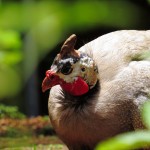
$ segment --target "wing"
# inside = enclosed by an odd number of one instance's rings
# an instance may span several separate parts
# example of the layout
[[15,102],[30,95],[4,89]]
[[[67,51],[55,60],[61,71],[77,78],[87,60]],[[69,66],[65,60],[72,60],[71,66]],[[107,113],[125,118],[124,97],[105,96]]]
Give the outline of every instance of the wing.
[[109,80],[113,78],[122,68],[128,65],[131,61],[140,60],[145,52],[150,52],[150,30],[146,31],[126,30],[121,30],[123,31],[118,31],[107,34],[100,37],[88,43],[79,49],[84,52],[85,52],[94,59],[98,66],[98,67],[100,74],[101,82],[104,80]]
[[[133,128],[141,128],[143,127],[140,116],[140,110],[143,103],[147,101],[150,90],[150,61],[145,59],[146,58],[141,59],[142,54],[150,51],[150,31],[116,31],[118,32],[113,32],[100,37],[92,41],[81,47],[79,51],[86,53],[94,60],[98,67],[100,84],[100,89],[96,91],[97,93],[92,97],[85,97],[90,100],[89,104],[82,108],[82,111],[78,113],[71,107],[69,108],[70,103],[76,102],[77,100],[82,101],[83,96],[79,99],[75,98],[77,97],[66,96],[67,94],[63,92],[59,85],[52,88],[50,93],[49,102],[49,112],[52,123],[56,131],[65,143],[70,142],[70,139],[77,138],[80,142],[84,136],[86,141],[82,144],[88,143],[93,140],[93,144],[101,139],[104,139],[122,132],[133,130]],[[78,130],[72,130],[72,126],[73,127]],[[79,135],[75,138],[74,135]],[[80,135],[81,132],[84,135]],[[77,145],[76,143],[73,144]]]
[[[87,44],[80,48],[80,51],[87,53],[93,58],[96,63],[98,67],[100,83],[102,88],[101,91],[105,86],[104,92],[109,94],[105,100],[108,102],[108,98],[115,103],[128,103],[129,107],[129,110],[131,110],[132,117],[131,119],[134,127],[139,128],[143,127],[140,117],[140,110],[143,103],[149,99],[150,87],[150,60],[144,57],[147,52],[150,52],[150,30],[146,31],[124,30],[122,31],[118,31],[107,34],[102,36]],[[126,112],[127,108],[119,108],[124,112]],[[102,97],[105,97],[106,93],[105,95]]]

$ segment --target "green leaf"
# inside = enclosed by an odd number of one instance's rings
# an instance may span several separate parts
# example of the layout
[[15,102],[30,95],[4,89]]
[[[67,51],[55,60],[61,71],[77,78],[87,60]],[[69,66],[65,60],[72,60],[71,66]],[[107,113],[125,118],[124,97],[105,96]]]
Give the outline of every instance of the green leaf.
[[19,63],[23,60],[23,56],[21,52],[17,51],[19,52],[10,52],[0,51],[0,63],[1,65],[6,64],[7,65],[11,65],[11,66]]
[[150,102],[149,101],[145,103],[143,107],[142,114],[143,122],[148,129],[150,129]]
[[19,111],[18,107],[16,106],[8,106],[1,104],[0,105],[0,119],[3,118],[11,118],[18,119],[19,118],[20,119],[25,118],[25,115]]
[[0,100],[2,100],[2,99],[7,97],[8,98],[12,96],[15,96],[21,89],[22,81],[20,75],[17,70],[16,71],[14,67],[11,67],[7,65],[1,64],[0,67]]
[[16,50],[20,50],[21,45],[21,41],[19,33],[15,31],[9,30],[0,30],[0,50],[14,50],[12,51]]
[[112,138],[109,140],[103,142],[98,145],[95,150],[129,150],[133,149],[144,148],[148,146],[150,146],[150,131],[135,131],[137,132],[124,133],[126,134],[119,135],[113,138]]

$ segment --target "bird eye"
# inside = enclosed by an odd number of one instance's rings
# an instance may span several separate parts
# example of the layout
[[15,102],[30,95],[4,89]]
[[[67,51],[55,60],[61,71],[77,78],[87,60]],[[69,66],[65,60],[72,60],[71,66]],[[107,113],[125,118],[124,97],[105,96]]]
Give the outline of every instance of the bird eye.
[[85,70],[85,68],[83,67],[81,69],[83,73]]
[[73,69],[71,68],[71,64],[68,64],[64,65],[61,69],[61,73],[64,73],[62,74],[67,75],[71,73]]

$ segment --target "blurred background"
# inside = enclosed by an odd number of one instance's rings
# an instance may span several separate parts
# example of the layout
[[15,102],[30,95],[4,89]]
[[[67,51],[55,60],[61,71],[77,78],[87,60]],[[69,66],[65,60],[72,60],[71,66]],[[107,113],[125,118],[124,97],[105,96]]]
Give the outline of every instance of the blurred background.
[[97,1],[91,0],[74,0],[70,1],[68,0],[57,1],[51,0],[0,0],[0,104],[2,104],[19,107],[19,110],[29,116],[46,115],[48,114],[47,104],[49,92],[42,93],[41,86],[42,81],[45,75],[45,71],[49,68],[55,56],[60,50],[61,46],[64,41],[70,34],[75,33],[78,38],[76,49],[77,49],[86,43],[104,34],[117,30],[131,29],[142,30],[146,30],[150,29],[150,0],[115,0],[111,1],[107,0],[101,0]]

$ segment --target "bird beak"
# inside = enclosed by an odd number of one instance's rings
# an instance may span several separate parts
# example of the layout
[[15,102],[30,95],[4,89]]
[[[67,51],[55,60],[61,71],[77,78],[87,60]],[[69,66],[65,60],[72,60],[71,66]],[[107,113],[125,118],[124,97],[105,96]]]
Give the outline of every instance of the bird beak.
[[59,84],[60,78],[59,77],[56,73],[51,70],[47,70],[46,72],[46,76],[43,81],[42,84],[42,91],[44,92],[54,86]]

